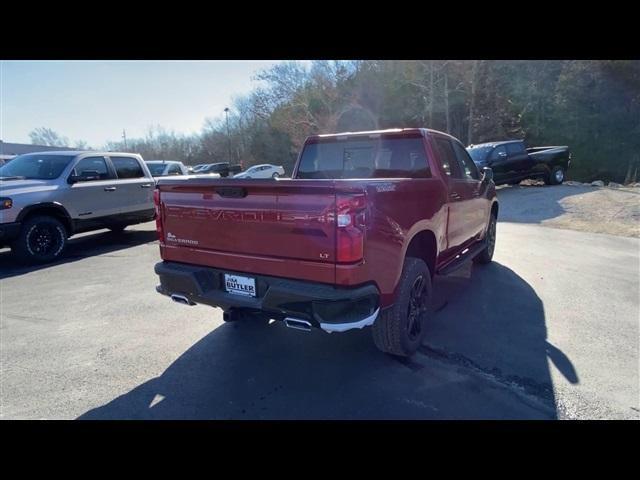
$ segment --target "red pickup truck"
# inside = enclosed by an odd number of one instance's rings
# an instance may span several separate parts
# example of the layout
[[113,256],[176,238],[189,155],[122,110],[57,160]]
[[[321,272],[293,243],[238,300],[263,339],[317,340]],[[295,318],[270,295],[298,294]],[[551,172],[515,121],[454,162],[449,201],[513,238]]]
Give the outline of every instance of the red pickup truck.
[[288,327],[309,331],[314,326],[333,333],[372,325],[374,342],[383,352],[408,357],[420,346],[429,314],[433,274],[448,274],[472,258],[481,263],[490,263],[494,250],[498,209],[491,168],[479,171],[462,144],[450,135],[427,129],[412,128],[315,136],[307,138],[290,179],[250,179],[162,178],[155,189],[156,221],[162,260],[154,268],[161,281],[156,291],[186,305],[205,304],[223,308],[225,322],[253,316],[283,321]]

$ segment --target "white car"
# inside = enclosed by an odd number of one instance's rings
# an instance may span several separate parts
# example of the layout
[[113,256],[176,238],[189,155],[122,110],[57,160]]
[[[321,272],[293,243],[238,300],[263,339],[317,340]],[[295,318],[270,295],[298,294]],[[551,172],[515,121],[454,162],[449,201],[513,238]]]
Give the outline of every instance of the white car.
[[277,178],[285,174],[283,166],[277,166],[269,164],[262,164],[260,165],[255,165],[251,167],[245,171],[238,174],[232,178],[246,178]]
[[176,161],[151,160],[145,162],[151,173],[154,178],[159,177],[175,175],[188,175],[189,173],[187,168],[182,162]]

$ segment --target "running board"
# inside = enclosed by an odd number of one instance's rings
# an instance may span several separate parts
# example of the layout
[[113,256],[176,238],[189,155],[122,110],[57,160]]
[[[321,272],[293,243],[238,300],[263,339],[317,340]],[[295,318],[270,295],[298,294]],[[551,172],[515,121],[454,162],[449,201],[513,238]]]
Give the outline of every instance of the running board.
[[445,276],[453,273],[465,265],[468,261],[472,259],[479,254],[484,250],[486,246],[486,242],[483,240],[462,251],[462,253],[457,255],[452,261],[441,268],[437,272],[437,274]]

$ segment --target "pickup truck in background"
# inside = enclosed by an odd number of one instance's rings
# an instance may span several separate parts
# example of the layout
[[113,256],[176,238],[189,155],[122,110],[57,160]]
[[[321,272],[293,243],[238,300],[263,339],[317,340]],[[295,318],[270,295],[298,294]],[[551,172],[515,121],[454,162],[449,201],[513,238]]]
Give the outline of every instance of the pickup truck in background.
[[495,142],[471,145],[467,149],[473,160],[479,168],[490,167],[493,172],[495,184],[516,184],[525,179],[543,179],[547,185],[557,185],[563,183],[571,161],[571,154],[568,146],[557,146],[526,148],[523,140],[513,140],[511,141]]
[[498,207],[491,169],[479,171],[462,144],[450,135],[432,130],[413,128],[314,136],[307,138],[290,179],[273,180],[211,179],[195,177],[160,179],[154,192],[161,260],[154,268],[161,282],[156,291],[186,305],[203,304],[222,308],[225,322],[250,317],[282,320],[288,327],[308,331],[314,326],[332,333],[371,325],[375,344],[384,352],[409,357],[421,344],[430,312],[433,275],[450,273],[472,258],[481,263],[491,262],[495,244]]
[[107,228],[119,233],[128,226],[153,220],[155,212],[153,198],[154,180],[147,166],[140,155],[128,153],[66,150],[62,151],[39,152],[20,155],[0,168],[0,247],[4,245],[11,246],[13,252],[22,262],[31,264],[46,263],[57,260],[62,256],[69,237],[78,233]]

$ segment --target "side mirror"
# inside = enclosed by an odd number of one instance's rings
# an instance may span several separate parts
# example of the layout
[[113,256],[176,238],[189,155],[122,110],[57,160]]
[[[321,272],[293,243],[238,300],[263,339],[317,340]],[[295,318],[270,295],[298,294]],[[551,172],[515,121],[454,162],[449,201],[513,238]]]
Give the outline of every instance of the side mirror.
[[483,167],[482,170],[482,182],[489,182],[493,180],[493,172],[491,168],[489,167]]

